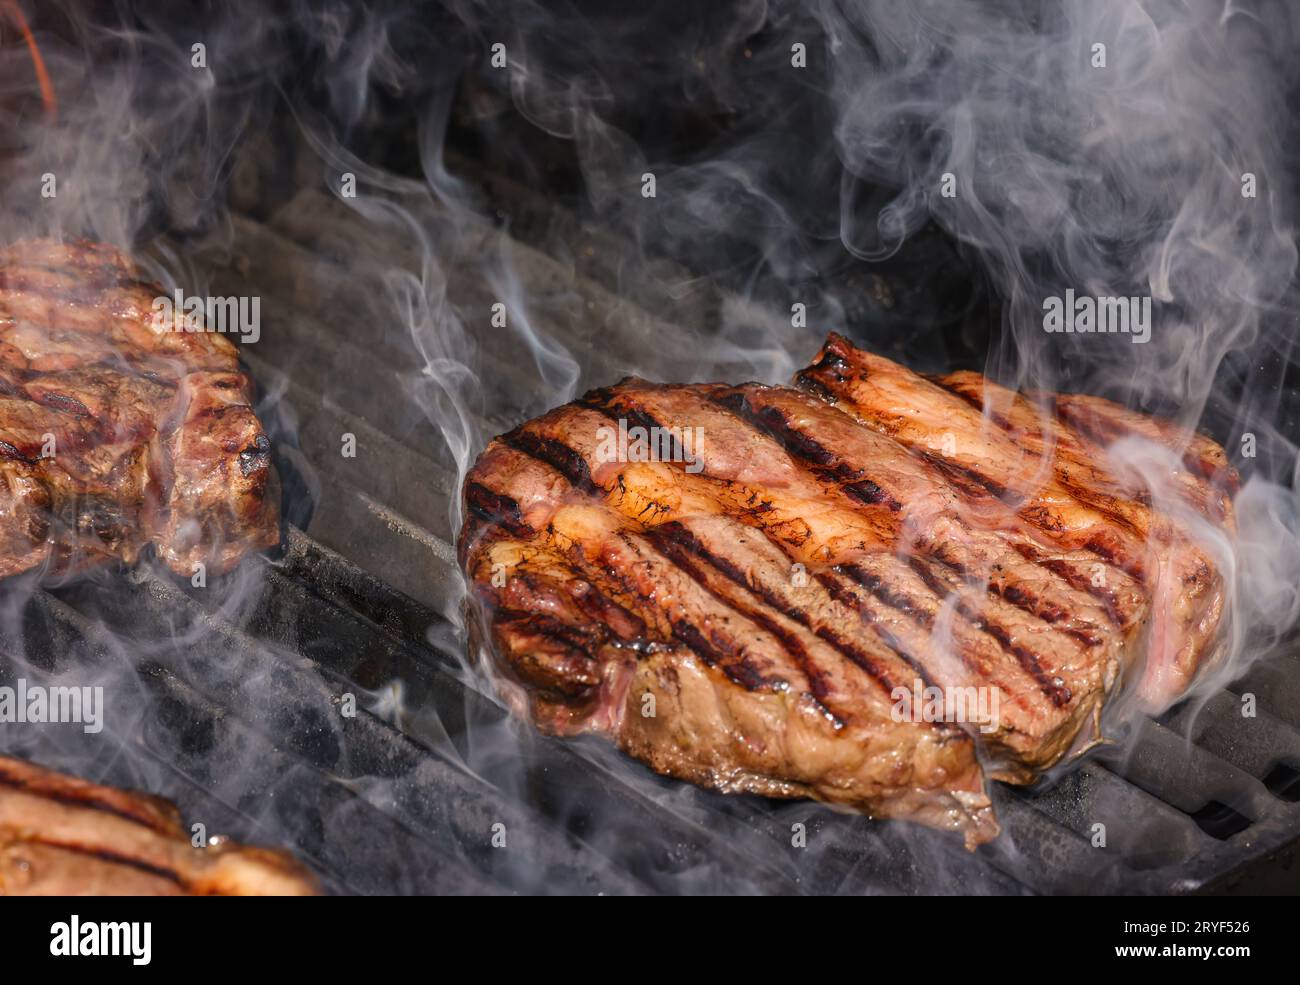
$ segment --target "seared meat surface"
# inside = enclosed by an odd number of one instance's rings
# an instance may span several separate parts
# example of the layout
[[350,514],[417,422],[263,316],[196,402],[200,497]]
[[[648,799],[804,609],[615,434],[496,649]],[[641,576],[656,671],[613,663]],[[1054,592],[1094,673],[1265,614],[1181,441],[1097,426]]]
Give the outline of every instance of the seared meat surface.
[[[603,733],[656,770],[720,790],[816,799],[961,832],[971,847],[998,833],[984,778],[1020,783],[1099,740],[1101,706],[1122,679],[1133,679],[1145,705],[1161,708],[1180,694],[1212,650],[1226,597],[1220,575],[1181,517],[1188,510],[1230,532],[1236,477],[1216,444],[1093,398],[1013,394],[969,372],[929,380],[833,335],[795,387],[653,384],[631,379],[548,413],[491,442],[466,478],[460,560],[473,586],[472,625],[507,674],[507,695],[543,730],[554,734]],[[1176,452],[1166,485],[1177,509],[1108,469],[1104,443],[1119,434],[1139,434]]]
[[163,799],[94,784],[0,755],[0,895],[313,895],[319,891],[313,876],[289,856],[279,851],[245,847],[224,840],[202,849],[192,847],[191,836],[175,807]]
[[182,331],[181,312],[168,321],[152,309],[162,289],[140,279],[139,271],[121,253],[103,244],[23,241],[0,252],[0,577],[40,567],[54,575],[112,558],[131,563],[148,544],[177,573],[189,577],[201,561],[214,574],[228,570],[246,553],[278,542],[279,490],[267,438],[252,409],[252,382],[240,371],[236,349],[224,336],[206,331]]

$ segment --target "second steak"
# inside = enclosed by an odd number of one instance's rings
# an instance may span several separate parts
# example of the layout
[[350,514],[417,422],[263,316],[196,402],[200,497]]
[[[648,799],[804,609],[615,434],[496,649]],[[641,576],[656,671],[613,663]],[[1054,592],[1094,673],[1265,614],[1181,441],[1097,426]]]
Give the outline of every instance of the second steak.
[[36,568],[58,575],[113,558],[130,563],[151,543],[168,567],[188,578],[201,563],[213,574],[228,570],[247,552],[272,546],[279,538],[279,488],[266,435],[252,408],[252,383],[240,370],[236,349],[224,336],[158,317],[152,305],[162,289],[142,280],[137,269],[117,250],[99,243],[22,242],[0,251],[0,573],[1,577]]

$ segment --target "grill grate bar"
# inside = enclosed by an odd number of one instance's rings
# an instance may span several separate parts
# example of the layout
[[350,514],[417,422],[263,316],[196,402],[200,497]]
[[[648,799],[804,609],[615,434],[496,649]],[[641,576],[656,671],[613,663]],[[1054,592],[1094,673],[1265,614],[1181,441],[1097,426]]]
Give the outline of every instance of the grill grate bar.
[[1179,707],[1164,721],[1170,730],[1182,737],[1188,737],[1200,747],[1253,777],[1262,780],[1280,762],[1289,761],[1300,765],[1300,731],[1266,711],[1257,709],[1254,717],[1244,718],[1242,701],[1227,691],[1212,695],[1200,706],[1189,703]]
[[1195,815],[1212,799],[1228,805],[1252,820],[1259,820],[1267,815],[1277,803],[1260,781],[1183,738],[1168,728],[1148,719],[1140,719],[1136,726],[1138,733],[1136,740],[1128,749],[1099,757],[1108,768],[1165,803],[1189,815]]
[[[602,385],[629,373],[665,380],[686,381],[747,371],[748,362],[712,366],[701,361],[707,337],[661,319],[555,259],[513,239],[502,240],[500,230],[482,221],[458,223],[422,195],[401,196],[394,201],[422,224],[445,266],[447,295],[471,333],[491,356],[501,352],[501,330],[491,325],[491,304],[504,302],[514,309],[510,317],[526,319],[530,328],[563,345],[580,366],[585,382]],[[410,236],[398,241],[383,229],[364,225],[346,204],[311,189],[304,189],[274,215],[269,226],[313,254],[338,258],[341,289],[357,292],[351,305],[340,305],[336,294],[326,305],[314,292],[294,293],[293,306],[328,326],[338,326],[340,314],[367,304],[362,286],[341,273],[356,270],[358,254],[375,263],[406,270],[422,270],[423,258],[411,245]],[[534,372],[522,372],[508,359],[494,359],[490,367],[493,400],[513,407],[516,420],[525,411],[540,382]],[[494,284],[485,280],[484,259],[500,255],[527,288],[526,300],[504,275]]]

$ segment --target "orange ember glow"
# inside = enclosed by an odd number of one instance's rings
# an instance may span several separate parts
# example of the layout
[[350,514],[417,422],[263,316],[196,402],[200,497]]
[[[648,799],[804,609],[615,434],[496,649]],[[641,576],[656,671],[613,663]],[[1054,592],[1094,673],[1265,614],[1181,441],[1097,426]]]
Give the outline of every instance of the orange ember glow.
[[52,123],[57,117],[57,101],[52,83],[43,58],[25,16],[16,0],[2,0],[4,12],[24,38],[31,55],[47,117]]

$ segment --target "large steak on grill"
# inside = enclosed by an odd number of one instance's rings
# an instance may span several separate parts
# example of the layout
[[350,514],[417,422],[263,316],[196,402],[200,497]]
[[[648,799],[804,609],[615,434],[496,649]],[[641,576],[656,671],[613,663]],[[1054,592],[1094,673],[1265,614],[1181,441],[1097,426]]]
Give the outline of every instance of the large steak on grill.
[[[1186,519],[1192,514],[1230,532],[1236,475],[1215,443],[1093,397],[1012,393],[971,372],[928,379],[832,336],[795,386],[658,385],[631,378],[556,409],[491,442],[465,479],[460,558],[473,587],[473,624],[511,683],[504,690],[541,729],[554,734],[602,733],[658,771],[721,790],[815,799],[962,832],[971,847],[997,834],[985,777],[1020,783],[1099,740],[1102,704],[1123,680],[1153,709],[1176,699],[1213,651],[1226,597],[1220,575]],[[1126,434],[1145,438],[1168,459],[1167,474],[1143,485],[1107,465],[1106,444]]]

